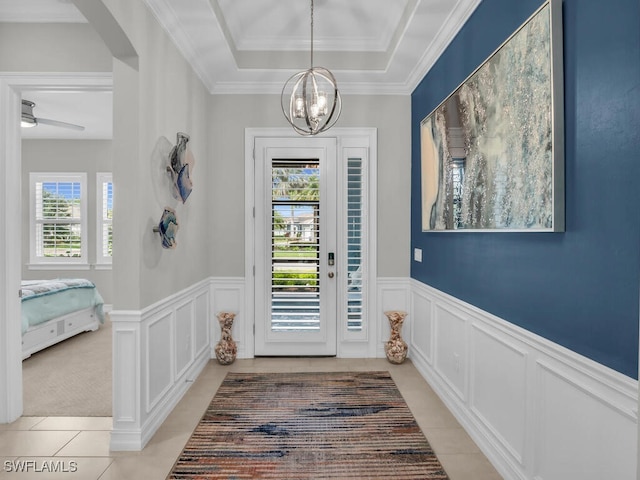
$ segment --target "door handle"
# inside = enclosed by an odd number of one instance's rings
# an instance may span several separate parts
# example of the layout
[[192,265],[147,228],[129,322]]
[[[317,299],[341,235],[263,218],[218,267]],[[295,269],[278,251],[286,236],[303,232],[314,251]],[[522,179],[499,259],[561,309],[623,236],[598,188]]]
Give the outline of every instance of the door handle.
[[334,272],[328,272],[328,276],[329,278],[333,278],[334,276]]

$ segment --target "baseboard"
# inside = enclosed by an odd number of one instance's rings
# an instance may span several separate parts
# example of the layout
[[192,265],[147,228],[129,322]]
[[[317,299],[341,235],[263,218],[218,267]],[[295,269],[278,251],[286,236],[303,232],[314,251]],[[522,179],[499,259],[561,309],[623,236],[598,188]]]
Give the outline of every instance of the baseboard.
[[411,314],[413,318],[410,339],[410,356],[416,367],[503,477],[507,480],[549,480],[562,479],[599,480],[603,478],[636,479],[638,382],[591,360],[413,279],[411,285]]

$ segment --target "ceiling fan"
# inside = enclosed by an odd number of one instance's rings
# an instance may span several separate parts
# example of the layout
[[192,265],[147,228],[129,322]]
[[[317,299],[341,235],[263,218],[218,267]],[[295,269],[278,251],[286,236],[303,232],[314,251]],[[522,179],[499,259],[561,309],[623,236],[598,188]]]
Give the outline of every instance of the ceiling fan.
[[39,124],[43,124],[76,130],[81,131],[86,130],[84,126],[69,123],[50,119],[35,117],[33,113],[33,109],[36,105],[34,102],[22,99],[22,105],[21,126],[27,128],[36,126]]

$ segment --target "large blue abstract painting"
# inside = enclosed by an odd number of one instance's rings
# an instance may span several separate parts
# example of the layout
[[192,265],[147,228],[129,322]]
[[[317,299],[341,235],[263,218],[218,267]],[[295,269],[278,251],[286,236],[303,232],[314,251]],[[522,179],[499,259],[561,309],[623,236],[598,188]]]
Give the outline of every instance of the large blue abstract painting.
[[552,2],[547,2],[421,123],[422,231],[564,231],[564,170],[561,31],[553,23]]

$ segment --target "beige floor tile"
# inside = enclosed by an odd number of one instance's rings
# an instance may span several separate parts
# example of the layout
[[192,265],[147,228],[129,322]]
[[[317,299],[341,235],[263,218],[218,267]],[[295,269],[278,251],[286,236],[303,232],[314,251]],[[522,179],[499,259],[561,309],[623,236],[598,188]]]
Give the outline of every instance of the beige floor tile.
[[504,480],[481,452],[476,454],[443,454],[438,456],[444,468],[451,480]]
[[190,437],[192,432],[182,432],[165,429],[159,429],[152,438],[140,454],[143,457],[166,457],[173,458],[175,460],[182,450]]
[[420,419],[426,421],[424,424],[420,423],[422,428],[429,426],[458,426],[458,422],[455,418],[438,398],[431,398],[427,395],[419,396],[403,395],[405,401],[417,420]]
[[183,398],[187,398],[200,396],[204,396],[213,397],[223,380],[223,376],[219,378],[212,378],[200,379],[193,384],[185,394]]
[[199,374],[198,380],[203,380],[218,379],[222,380],[229,370],[229,367],[225,367],[221,365],[216,361],[210,361],[204,368],[200,375]]
[[99,480],[160,480],[164,480],[172,469],[175,459],[164,457],[119,457],[114,459],[110,465]]
[[421,383],[419,379],[415,378],[409,378],[398,380],[394,378],[395,383],[405,400],[410,401],[415,399],[423,402],[428,401],[432,403],[442,403],[442,402],[436,393],[426,384]]
[[82,431],[66,445],[55,455],[58,457],[110,457],[109,445],[110,441],[110,431]]
[[111,431],[113,423],[111,417],[47,417],[33,427],[32,430],[96,430]]
[[271,357],[267,358],[262,358],[255,362],[247,362],[243,360],[238,360],[232,364],[226,367],[228,371],[241,372],[253,372],[257,373],[272,372],[290,372],[310,368],[312,359],[304,358],[276,357]]
[[421,429],[426,430],[430,428],[455,428],[460,426],[460,425],[452,414],[440,403],[430,403],[429,401],[425,401],[424,403],[416,405],[416,402],[407,402],[408,405]]
[[47,417],[20,417],[15,421],[11,423],[7,424],[0,424],[0,431],[21,430],[29,430],[45,419]]
[[463,428],[430,428],[422,430],[437,455],[444,454],[474,454],[481,453],[479,449]]
[[[249,367],[261,362],[263,360],[260,358],[240,358],[235,361],[231,366],[232,367],[240,366],[245,367]],[[221,365],[214,359],[210,361],[210,365],[214,365],[217,367],[221,367]]]
[[21,457],[15,462],[9,465],[5,465],[3,473],[0,473],[0,479],[31,480],[97,480],[106,470],[112,462],[112,458],[68,458],[46,457]]
[[0,433],[0,451],[3,455],[10,456],[53,456],[69,442],[81,432],[76,431],[4,431]]
[[176,433],[190,433],[194,430],[209,404],[211,399],[209,399],[205,402],[195,402],[195,401],[184,404],[183,403],[172,412],[162,425],[159,430],[163,430],[172,431]]
[[410,360],[407,360],[406,362],[400,365],[394,365],[387,362],[388,367],[387,369],[391,374],[397,385],[416,388],[430,388],[425,380],[424,380]]

